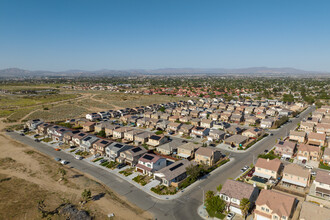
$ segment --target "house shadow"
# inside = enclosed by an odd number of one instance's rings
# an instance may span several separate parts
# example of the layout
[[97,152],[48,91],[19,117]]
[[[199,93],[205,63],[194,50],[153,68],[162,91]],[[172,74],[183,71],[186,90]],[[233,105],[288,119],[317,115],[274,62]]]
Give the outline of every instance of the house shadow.
[[99,200],[100,199],[105,196],[105,193],[99,193],[99,194],[92,196],[92,200],[95,201]]
[[77,174],[75,175],[74,175],[70,178],[78,178],[84,176],[81,174]]

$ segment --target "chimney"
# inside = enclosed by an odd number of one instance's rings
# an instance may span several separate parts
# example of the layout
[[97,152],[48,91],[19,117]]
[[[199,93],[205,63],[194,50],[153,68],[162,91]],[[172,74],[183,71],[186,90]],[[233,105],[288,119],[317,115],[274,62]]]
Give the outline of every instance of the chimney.
[[269,158],[267,158],[267,162],[269,162]]

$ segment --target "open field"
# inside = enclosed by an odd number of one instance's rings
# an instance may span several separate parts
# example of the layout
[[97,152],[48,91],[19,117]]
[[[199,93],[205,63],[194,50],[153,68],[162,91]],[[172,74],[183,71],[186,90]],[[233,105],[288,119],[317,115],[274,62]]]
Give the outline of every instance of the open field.
[[[0,219],[42,219],[40,213],[37,208],[39,201],[44,200],[45,208],[49,212],[64,203],[70,203],[75,205],[80,209],[86,210],[97,219],[106,219],[107,213],[115,213],[115,219],[152,219],[150,214],[136,207],[129,203],[123,198],[119,196],[106,187],[92,179],[67,166],[63,166],[56,162],[51,158],[36,151],[31,147],[15,141],[11,139],[2,133],[0,133],[0,151],[2,152],[0,158],[0,198],[2,198],[0,202]],[[85,188],[91,190],[93,199],[84,205],[80,205],[81,195]],[[49,219],[66,219],[56,215],[50,217]],[[60,169],[64,169],[66,173],[63,177],[60,173]],[[5,127],[1,123],[0,128]]]

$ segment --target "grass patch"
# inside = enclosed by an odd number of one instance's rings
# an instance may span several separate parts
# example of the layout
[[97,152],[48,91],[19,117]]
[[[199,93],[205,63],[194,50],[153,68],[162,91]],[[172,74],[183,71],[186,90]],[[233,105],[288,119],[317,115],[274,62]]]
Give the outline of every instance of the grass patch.
[[152,189],[150,190],[157,194],[162,195],[173,195],[177,193],[177,192],[176,188],[172,186],[168,187],[163,185],[159,185],[155,187],[150,188]]
[[319,167],[321,169],[330,170],[330,166],[327,166],[329,165],[322,163],[324,162],[320,162]]
[[43,139],[42,140],[42,141],[47,143],[52,141],[52,139],[50,138],[45,138]]
[[126,169],[121,171],[118,173],[122,174],[127,177],[128,176],[132,174],[134,169],[135,168],[128,168]]
[[99,157],[101,158],[98,158],[92,161],[94,162],[94,163],[102,159],[103,159],[103,157]]
[[143,186],[144,186],[148,183],[149,183],[152,177],[148,176],[139,175],[135,177],[134,176],[133,180]]
[[259,158],[269,159],[272,160],[276,158],[280,159],[281,157],[275,154],[273,150],[270,151],[266,154],[262,154],[258,155],[258,159]]

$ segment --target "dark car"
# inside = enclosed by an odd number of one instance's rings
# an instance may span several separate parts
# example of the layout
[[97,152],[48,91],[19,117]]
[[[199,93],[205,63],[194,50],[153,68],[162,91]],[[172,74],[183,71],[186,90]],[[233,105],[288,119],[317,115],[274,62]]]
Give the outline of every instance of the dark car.
[[40,134],[36,134],[35,136],[34,134],[34,138],[38,137],[39,135]]
[[264,153],[268,153],[268,152],[267,148],[265,151],[264,149]]
[[271,133],[270,136],[273,136],[273,133]]
[[76,148],[76,146],[70,146],[70,149],[72,149]]
[[305,164],[307,162],[305,158],[303,161],[302,159],[302,163]]
[[22,136],[25,136],[25,134],[23,133],[19,134]]
[[6,129],[6,132],[12,132],[12,130],[10,129]]
[[61,158],[54,158],[56,162],[57,161],[61,161]]
[[35,139],[35,142],[40,142],[40,140],[39,139]]
[[123,163],[116,166],[118,167],[115,168],[120,169],[126,166],[127,165]]

